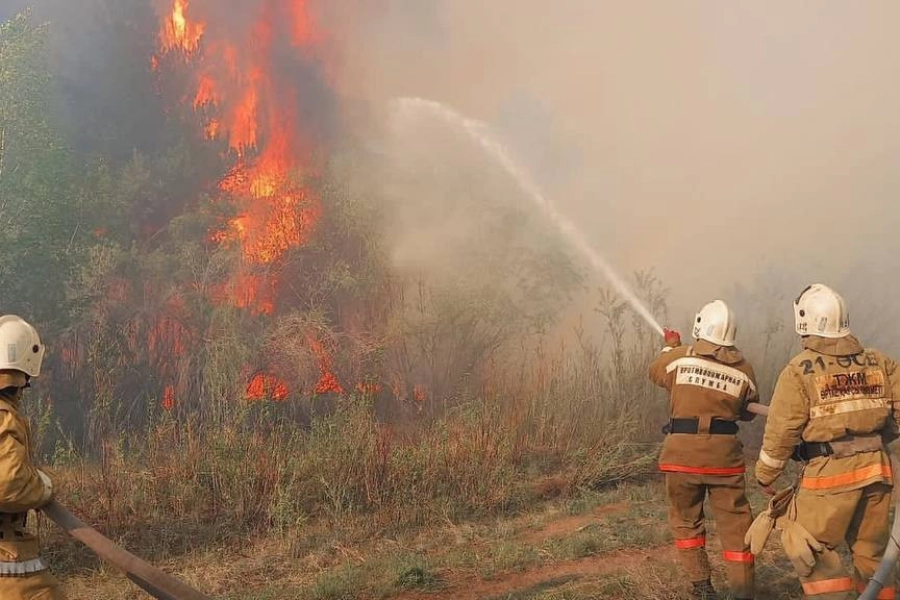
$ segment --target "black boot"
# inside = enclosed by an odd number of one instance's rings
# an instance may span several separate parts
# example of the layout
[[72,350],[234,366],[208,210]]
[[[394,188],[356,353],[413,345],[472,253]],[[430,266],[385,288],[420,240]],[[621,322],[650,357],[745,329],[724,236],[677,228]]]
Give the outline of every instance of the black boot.
[[692,582],[693,588],[693,593],[692,598],[695,600],[719,600],[719,598],[709,579],[699,582]]

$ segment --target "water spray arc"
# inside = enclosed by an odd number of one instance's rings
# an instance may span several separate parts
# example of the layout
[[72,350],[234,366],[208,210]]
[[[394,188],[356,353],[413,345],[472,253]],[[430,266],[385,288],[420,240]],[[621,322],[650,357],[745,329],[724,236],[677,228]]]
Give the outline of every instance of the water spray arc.
[[550,201],[546,198],[532,179],[513,159],[508,151],[491,133],[485,124],[467,117],[444,105],[434,101],[418,98],[405,97],[394,100],[395,114],[405,118],[418,114],[424,114],[434,117],[463,130],[475,141],[514,178],[525,193],[544,213],[570,244],[599,272],[613,285],[618,292],[647,323],[659,334],[663,336],[663,328],[621,277],[609,264],[587,241],[584,236],[572,222],[558,211]]

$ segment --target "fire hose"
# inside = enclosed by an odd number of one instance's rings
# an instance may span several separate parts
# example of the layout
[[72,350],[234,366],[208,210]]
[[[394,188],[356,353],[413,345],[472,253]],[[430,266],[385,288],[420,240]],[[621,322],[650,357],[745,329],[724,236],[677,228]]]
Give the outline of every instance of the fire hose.
[[111,563],[122,570],[130,580],[150,595],[159,600],[210,600],[208,596],[169,575],[120,547],[94,529],[85,524],[56,501],[51,501],[39,509],[61,528],[94,551],[99,557]]
[[[887,580],[891,576],[893,568],[900,557],[900,512],[896,498],[894,503],[895,509],[894,518],[889,540],[884,556],[875,573],[870,579],[865,589],[857,599],[861,600],[876,600],[880,591],[891,583]],[[750,403],[747,408],[748,412],[766,417],[769,412],[769,407],[758,403]],[[890,459],[893,473],[900,473],[897,467],[898,463],[892,453],[888,452]]]

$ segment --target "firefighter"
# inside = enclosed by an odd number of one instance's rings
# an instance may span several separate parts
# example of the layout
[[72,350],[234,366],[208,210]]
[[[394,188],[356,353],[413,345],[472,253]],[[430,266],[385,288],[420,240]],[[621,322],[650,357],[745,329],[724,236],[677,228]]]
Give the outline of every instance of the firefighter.
[[40,555],[38,539],[26,528],[27,511],[40,508],[52,498],[53,486],[48,476],[34,466],[30,446],[30,427],[19,410],[24,389],[28,387],[30,379],[39,375],[44,348],[35,329],[20,317],[8,315],[0,317],[0,597],[4,600],[64,600],[65,596]]
[[[803,468],[789,514],[795,533],[788,539],[782,534],[785,550],[794,565],[806,596],[818,600],[840,600],[856,598],[880,563],[888,541],[892,474],[884,443],[895,438],[900,418],[893,402],[900,398],[900,373],[894,360],[873,349],[865,349],[851,333],[848,310],[842,297],[826,285],[816,284],[806,287],[794,303],[796,333],[801,336],[802,351],[790,361],[778,378],[754,475],[768,494],[792,457],[802,460]],[[846,541],[853,556],[853,577],[846,571],[835,548]],[[877,598],[894,599],[893,587],[883,589]]]
[[666,345],[650,367],[650,378],[655,384],[668,389],[670,396],[670,420],[663,430],[666,435],[658,465],[666,475],[666,485],[669,504],[669,524],[679,559],[693,587],[693,598],[700,600],[716,600],[718,596],[711,583],[704,518],[704,502],[708,494],[708,504],[717,523],[732,598],[743,600],[754,598],[754,557],[744,540],[745,534],[752,521],[751,511],[746,495],[743,447],[738,437],[738,421],[750,421],[755,416],[747,411],[748,404],[758,399],[753,369],[734,344],[736,327],[734,314],[722,300],[716,300],[704,306],[696,316],[692,331],[697,343],[682,347],[679,332],[665,330]]

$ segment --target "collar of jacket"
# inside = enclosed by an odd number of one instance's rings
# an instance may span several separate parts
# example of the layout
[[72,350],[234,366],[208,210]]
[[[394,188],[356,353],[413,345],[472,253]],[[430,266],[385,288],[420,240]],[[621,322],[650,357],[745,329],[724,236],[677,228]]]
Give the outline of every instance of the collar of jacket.
[[20,401],[22,397],[22,388],[10,387],[0,389],[0,400],[10,405],[18,411],[20,407]]
[[801,345],[805,348],[823,354],[831,356],[845,356],[858,354],[865,350],[855,336],[850,335],[840,338],[827,338],[810,335],[801,338]]
[[742,352],[734,346],[729,347],[717,345],[705,340],[697,340],[693,347],[694,353],[698,355],[711,357],[720,362],[726,364],[735,364],[741,362],[744,358]]

